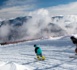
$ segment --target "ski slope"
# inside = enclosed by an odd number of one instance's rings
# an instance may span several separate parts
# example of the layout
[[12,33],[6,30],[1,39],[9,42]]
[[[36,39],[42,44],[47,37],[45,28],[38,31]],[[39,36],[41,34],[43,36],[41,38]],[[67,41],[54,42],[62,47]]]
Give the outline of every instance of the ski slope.
[[[16,44],[3,45],[2,47],[0,44],[0,70],[77,70],[77,59],[75,58],[70,58],[68,57],[75,54],[74,52],[75,46],[74,46],[69,38],[70,37],[60,37],[62,38],[46,39],[38,40],[25,42]],[[43,54],[46,58],[46,60],[44,61],[38,61],[34,59],[36,56],[34,52],[34,49],[33,44],[37,44],[42,48],[43,52]]]

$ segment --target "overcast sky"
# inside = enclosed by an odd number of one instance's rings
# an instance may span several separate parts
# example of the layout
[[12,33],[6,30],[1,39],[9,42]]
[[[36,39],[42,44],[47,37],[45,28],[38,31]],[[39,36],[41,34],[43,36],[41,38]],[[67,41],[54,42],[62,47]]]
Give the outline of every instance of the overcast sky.
[[50,14],[51,15],[77,15],[77,0],[0,0],[0,18],[3,19],[14,18],[15,17],[27,15],[29,14],[29,12],[37,11],[37,10],[41,9],[46,11],[47,10]]

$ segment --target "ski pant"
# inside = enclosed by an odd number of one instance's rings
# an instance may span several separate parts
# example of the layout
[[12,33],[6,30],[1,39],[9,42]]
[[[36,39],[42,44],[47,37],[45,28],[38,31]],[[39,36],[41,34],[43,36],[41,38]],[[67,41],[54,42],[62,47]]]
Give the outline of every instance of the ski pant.
[[42,57],[42,54],[35,54],[38,56]]

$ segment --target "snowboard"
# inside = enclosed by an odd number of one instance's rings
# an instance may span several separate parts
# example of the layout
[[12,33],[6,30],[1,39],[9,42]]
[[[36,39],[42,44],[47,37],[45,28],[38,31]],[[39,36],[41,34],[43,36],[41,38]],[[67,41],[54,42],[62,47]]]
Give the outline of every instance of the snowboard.
[[39,55],[39,58],[33,58],[39,61],[44,61],[45,60],[45,56],[40,57]]
[[33,58],[37,61],[45,61],[41,59],[40,60],[37,58]]

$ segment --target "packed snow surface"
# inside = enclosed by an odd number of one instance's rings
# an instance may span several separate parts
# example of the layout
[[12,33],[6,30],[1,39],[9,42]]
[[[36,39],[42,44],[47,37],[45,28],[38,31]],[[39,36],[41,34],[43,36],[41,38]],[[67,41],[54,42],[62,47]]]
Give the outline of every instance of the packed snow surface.
[[[69,38],[69,37],[64,38],[66,37],[61,38],[63,37],[60,38],[52,39],[53,38],[47,39],[38,40],[26,42],[15,44],[3,45],[2,47],[0,44],[0,70],[77,70],[77,59],[75,58],[69,58],[69,56],[71,56],[75,54],[74,52],[75,46],[76,45],[73,45],[70,39]],[[33,58],[36,58],[36,54],[34,53],[34,49],[33,45],[35,44],[39,44],[37,45],[40,46],[42,48],[43,54],[46,58],[47,59],[43,61],[39,61]]]

